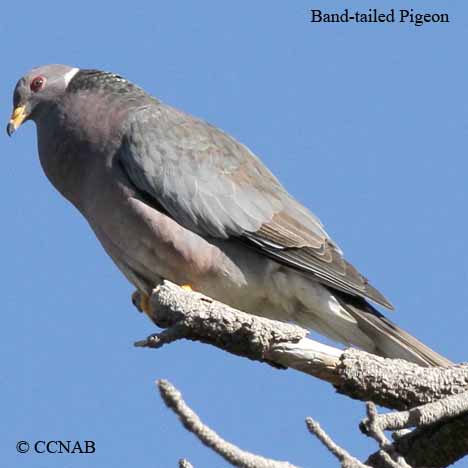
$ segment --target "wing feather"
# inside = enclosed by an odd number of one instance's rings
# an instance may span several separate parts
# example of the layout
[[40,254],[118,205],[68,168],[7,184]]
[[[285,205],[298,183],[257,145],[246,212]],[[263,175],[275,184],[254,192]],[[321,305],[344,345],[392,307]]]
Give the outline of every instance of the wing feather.
[[127,123],[118,157],[131,181],[138,189],[157,201],[176,221],[185,227],[206,237],[227,238],[241,242],[269,257],[304,274],[313,276],[325,285],[353,295],[368,298],[388,308],[392,308],[391,304],[350,264],[344,259],[341,251],[328,235],[319,219],[289,195],[282,185],[251,151],[228,135],[205,122],[163,104],[156,102],[138,109],[131,114]]

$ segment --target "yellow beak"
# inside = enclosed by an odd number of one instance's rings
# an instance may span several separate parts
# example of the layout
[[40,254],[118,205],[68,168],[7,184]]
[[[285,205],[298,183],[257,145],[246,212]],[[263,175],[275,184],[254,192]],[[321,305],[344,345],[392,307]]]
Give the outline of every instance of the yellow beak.
[[7,133],[10,137],[23,122],[27,117],[26,108],[24,105],[20,105],[22,106],[19,106],[14,109],[8,124],[7,129]]

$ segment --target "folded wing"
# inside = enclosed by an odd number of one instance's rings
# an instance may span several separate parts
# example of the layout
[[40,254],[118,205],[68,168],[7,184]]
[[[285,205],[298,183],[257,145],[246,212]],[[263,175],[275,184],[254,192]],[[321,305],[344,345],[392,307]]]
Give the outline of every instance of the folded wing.
[[127,123],[118,157],[126,173],[134,185],[164,208],[172,218],[185,227],[206,237],[222,238],[244,243],[249,247],[285,265],[315,278],[327,286],[349,294],[370,299],[388,308],[392,308],[391,304],[350,264],[344,259],[341,251],[327,234],[318,218],[288,194],[281,184],[251,151],[228,135],[205,122],[165,105],[156,102],[132,113]]

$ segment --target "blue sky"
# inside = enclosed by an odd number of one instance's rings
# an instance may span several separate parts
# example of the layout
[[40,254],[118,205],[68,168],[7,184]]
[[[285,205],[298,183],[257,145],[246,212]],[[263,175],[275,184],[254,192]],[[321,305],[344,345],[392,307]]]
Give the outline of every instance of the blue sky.
[[[398,307],[390,318],[457,363],[466,359],[468,282],[467,159],[465,153],[468,122],[466,92],[467,70],[466,45],[468,8],[467,2],[388,2],[278,1],[118,2],[108,3],[85,0],[73,4],[57,2],[23,4],[4,2],[0,23],[3,65],[0,92],[0,115],[6,126],[11,109],[11,93],[17,79],[36,64],[60,63],[119,72],[166,102],[201,117],[231,133],[258,154],[298,199],[317,213],[350,260]],[[340,443],[361,459],[376,448],[360,434],[356,426],[364,414],[364,405],[335,394],[331,386],[293,371],[280,371],[230,355],[198,343],[180,342],[158,351],[137,349],[131,344],[156,330],[129,302],[133,290],[106,255],[77,211],[57,194],[43,174],[38,161],[34,126],[29,122],[11,140],[0,134],[2,172],[0,190],[2,219],[1,239],[3,320],[0,333],[2,433],[0,451],[4,466],[33,468],[120,467],[140,466],[175,467],[179,457],[188,457],[196,467],[219,467],[227,465],[184,430],[160,399],[152,382],[165,377],[176,385],[199,415],[224,437],[246,449],[303,466],[336,467],[336,461],[306,432],[304,417],[311,415]],[[450,13],[450,24],[311,25],[308,21],[309,8],[344,9],[403,8]],[[16,454],[17,440],[95,440],[97,452],[91,455]]]

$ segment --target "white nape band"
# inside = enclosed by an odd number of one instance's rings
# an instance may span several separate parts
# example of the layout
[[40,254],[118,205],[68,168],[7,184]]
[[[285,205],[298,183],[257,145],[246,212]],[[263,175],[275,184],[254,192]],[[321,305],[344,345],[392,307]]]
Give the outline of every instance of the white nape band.
[[73,68],[65,74],[64,77],[66,87],[67,87],[72,78],[77,74],[80,69],[78,68]]

